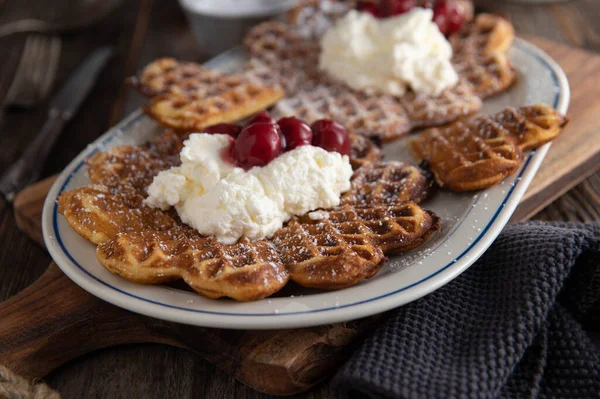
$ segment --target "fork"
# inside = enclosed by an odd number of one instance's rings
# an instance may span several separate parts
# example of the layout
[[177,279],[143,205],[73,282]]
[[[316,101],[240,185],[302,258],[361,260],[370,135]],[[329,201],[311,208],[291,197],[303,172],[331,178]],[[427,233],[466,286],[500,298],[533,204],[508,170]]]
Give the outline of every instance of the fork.
[[15,76],[5,98],[5,104],[17,106],[25,108],[31,108],[44,99],[48,94],[54,81],[60,57],[61,49],[61,39],[57,36],[30,35],[27,39],[19,62]]

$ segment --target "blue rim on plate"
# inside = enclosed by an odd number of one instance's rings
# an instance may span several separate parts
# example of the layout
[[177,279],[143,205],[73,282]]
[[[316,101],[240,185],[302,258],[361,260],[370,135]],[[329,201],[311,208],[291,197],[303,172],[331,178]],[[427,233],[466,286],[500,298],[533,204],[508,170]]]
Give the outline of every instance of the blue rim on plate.
[[[477,257],[481,255],[491,244],[510,216],[498,227],[495,222],[503,212],[513,212],[517,201],[510,201],[518,188],[520,199],[533,175],[526,181],[521,179],[529,169],[532,160],[536,160],[534,167],[536,171],[551,144],[547,144],[539,149],[528,153],[514,185],[508,191],[501,204],[477,237],[453,260],[429,275],[417,281],[389,292],[382,293],[367,299],[346,304],[299,311],[262,312],[258,313],[247,312],[243,313],[214,311],[174,305],[137,295],[117,287],[93,274],[80,264],[71,254],[65,244],[58,227],[58,207],[56,200],[60,194],[68,185],[73,177],[85,165],[85,159],[74,161],[65,170],[70,172],[56,181],[44,205],[44,222],[50,216],[50,226],[43,222],[45,240],[50,253],[56,261],[63,254],[70,263],[87,276],[104,287],[125,297],[118,299],[83,282],[81,277],[73,274],[71,268],[58,261],[56,262],[66,274],[78,284],[92,293],[116,305],[152,316],[185,323],[209,326],[221,326],[231,328],[269,328],[261,323],[245,325],[230,322],[218,323],[206,323],[201,320],[195,320],[179,315],[171,315],[166,312],[162,315],[125,302],[126,298],[185,312],[224,316],[269,318],[275,316],[279,318],[298,315],[331,312],[379,301],[420,285],[446,271],[470,253],[474,247],[486,238],[485,247]],[[518,38],[513,45],[534,58],[550,72],[554,85],[555,96],[552,105],[562,112],[566,112],[570,94],[564,73],[548,56],[536,47]],[[119,136],[119,132],[138,122],[144,115],[138,111],[132,115],[93,144],[93,150],[87,153],[86,158],[100,150]],[[387,304],[372,312],[362,310],[354,317],[341,317],[345,320],[378,313],[411,301],[440,287],[468,268],[476,259],[471,259],[468,263],[437,283],[435,287],[395,306]],[[435,248],[439,248],[458,231],[461,225],[474,208],[471,208]],[[300,323],[288,322],[283,326],[279,324],[270,328],[277,328],[332,323],[338,319],[328,320],[323,318],[320,322],[310,322]],[[493,226],[498,231],[491,239],[486,235]],[[515,202],[511,204],[512,209],[505,209],[508,202]],[[482,198],[479,194],[475,200],[474,205]]]

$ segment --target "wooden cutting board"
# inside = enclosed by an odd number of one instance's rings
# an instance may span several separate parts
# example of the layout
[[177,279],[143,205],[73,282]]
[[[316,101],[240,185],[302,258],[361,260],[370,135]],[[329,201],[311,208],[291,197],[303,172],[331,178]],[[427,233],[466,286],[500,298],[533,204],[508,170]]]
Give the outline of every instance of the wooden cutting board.
[[[239,331],[193,327],[149,318],[118,308],[92,296],[72,282],[52,263],[40,279],[19,294],[0,304],[0,361],[19,374],[32,378],[40,378],[67,361],[94,350],[119,344],[144,342],[165,343],[194,351],[253,388],[270,394],[287,395],[306,390],[333,374],[351,353],[354,346],[386,317],[383,315],[346,323],[303,329],[268,331]],[[561,137],[557,139],[512,220],[525,220],[600,167],[600,131],[594,122],[600,112],[600,105],[594,98],[600,90],[600,56],[540,39],[531,39],[558,61],[565,70],[571,83],[572,97],[569,114],[571,122]],[[43,246],[40,222],[43,201],[54,179],[49,178],[21,192],[14,201],[15,213],[19,227]]]

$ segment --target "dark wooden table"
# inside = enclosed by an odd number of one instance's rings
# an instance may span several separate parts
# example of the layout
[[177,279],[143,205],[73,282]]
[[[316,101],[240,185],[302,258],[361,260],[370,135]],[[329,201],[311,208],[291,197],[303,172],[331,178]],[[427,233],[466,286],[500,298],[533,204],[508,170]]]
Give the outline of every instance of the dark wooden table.
[[[177,1],[127,0],[118,10],[96,25],[81,31],[62,35],[63,50],[56,84],[61,84],[84,57],[93,49],[101,45],[110,44],[116,46],[116,55],[102,74],[99,82],[82,108],[65,130],[48,161],[43,167],[45,176],[57,173],[90,142],[141,104],[144,99],[123,85],[124,78],[134,74],[142,66],[159,56],[173,56],[184,59],[200,61],[206,60],[196,47]],[[180,349],[158,345],[132,345],[103,350],[67,364],[46,377],[46,381],[66,398],[171,398],[261,398],[266,397],[246,387],[197,356]],[[520,34],[537,35],[594,51],[600,51],[600,26],[597,19],[600,14],[600,3],[596,0],[580,0],[567,3],[544,6],[527,6],[494,1],[478,1],[482,10],[505,13],[511,18]],[[14,295],[39,277],[51,261],[48,254],[17,229],[11,206],[0,200],[0,242],[4,243],[0,256],[0,301]],[[30,111],[4,111],[0,116],[0,172],[15,161],[39,130],[46,116],[46,106]],[[545,220],[600,220],[600,174],[596,174],[559,199],[536,217]],[[58,6],[68,7],[69,1],[16,0],[0,1],[0,24],[22,17],[38,16],[43,17],[56,12]],[[13,76],[25,39],[23,35],[0,39],[0,99],[4,96]],[[328,390],[326,385],[298,397],[307,398],[327,398]]]

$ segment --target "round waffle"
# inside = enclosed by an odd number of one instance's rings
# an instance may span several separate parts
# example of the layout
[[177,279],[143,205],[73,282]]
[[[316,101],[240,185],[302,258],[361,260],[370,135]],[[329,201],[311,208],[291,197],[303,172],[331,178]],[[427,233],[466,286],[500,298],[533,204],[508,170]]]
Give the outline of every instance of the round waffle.
[[[269,240],[250,241],[243,239],[232,245],[221,244],[212,237],[206,237],[182,223],[174,210],[163,211],[145,206],[146,188],[158,172],[178,162],[176,155],[186,134],[169,131],[142,147],[126,146],[95,154],[87,162],[90,178],[94,184],[62,193],[58,201],[59,211],[67,220],[70,226],[84,238],[97,245],[97,258],[106,269],[134,282],[146,284],[159,284],[181,279],[197,292],[209,298],[228,297],[241,301],[255,300],[269,296],[281,289],[291,279],[303,285],[327,289],[337,289],[351,286],[375,274],[384,262],[386,254],[403,252],[418,246],[439,228],[438,217],[410,202],[389,202],[355,205],[347,204],[335,209],[323,210],[319,221],[309,217],[293,218]],[[365,160],[355,176],[361,176],[370,166]],[[405,178],[400,175],[389,175],[388,180]],[[350,192],[359,189],[355,181]]]
[[280,78],[281,85],[285,87],[286,97],[275,106],[275,113],[283,115],[296,114],[309,121],[325,118],[337,120],[344,118],[344,123],[364,135],[379,136],[385,141],[390,141],[402,136],[415,129],[446,124],[475,113],[482,108],[481,99],[505,90],[514,80],[514,72],[505,54],[514,37],[504,25],[511,25],[499,17],[483,14],[464,27],[462,31],[452,36],[451,41],[456,53],[452,61],[461,77],[459,84],[435,97],[411,92],[399,98],[385,95],[368,95],[336,82],[318,70],[319,47],[315,38],[307,39],[297,32],[297,27],[277,22],[268,22],[251,29],[245,41],[245,48],[249,55],[269,65]]

